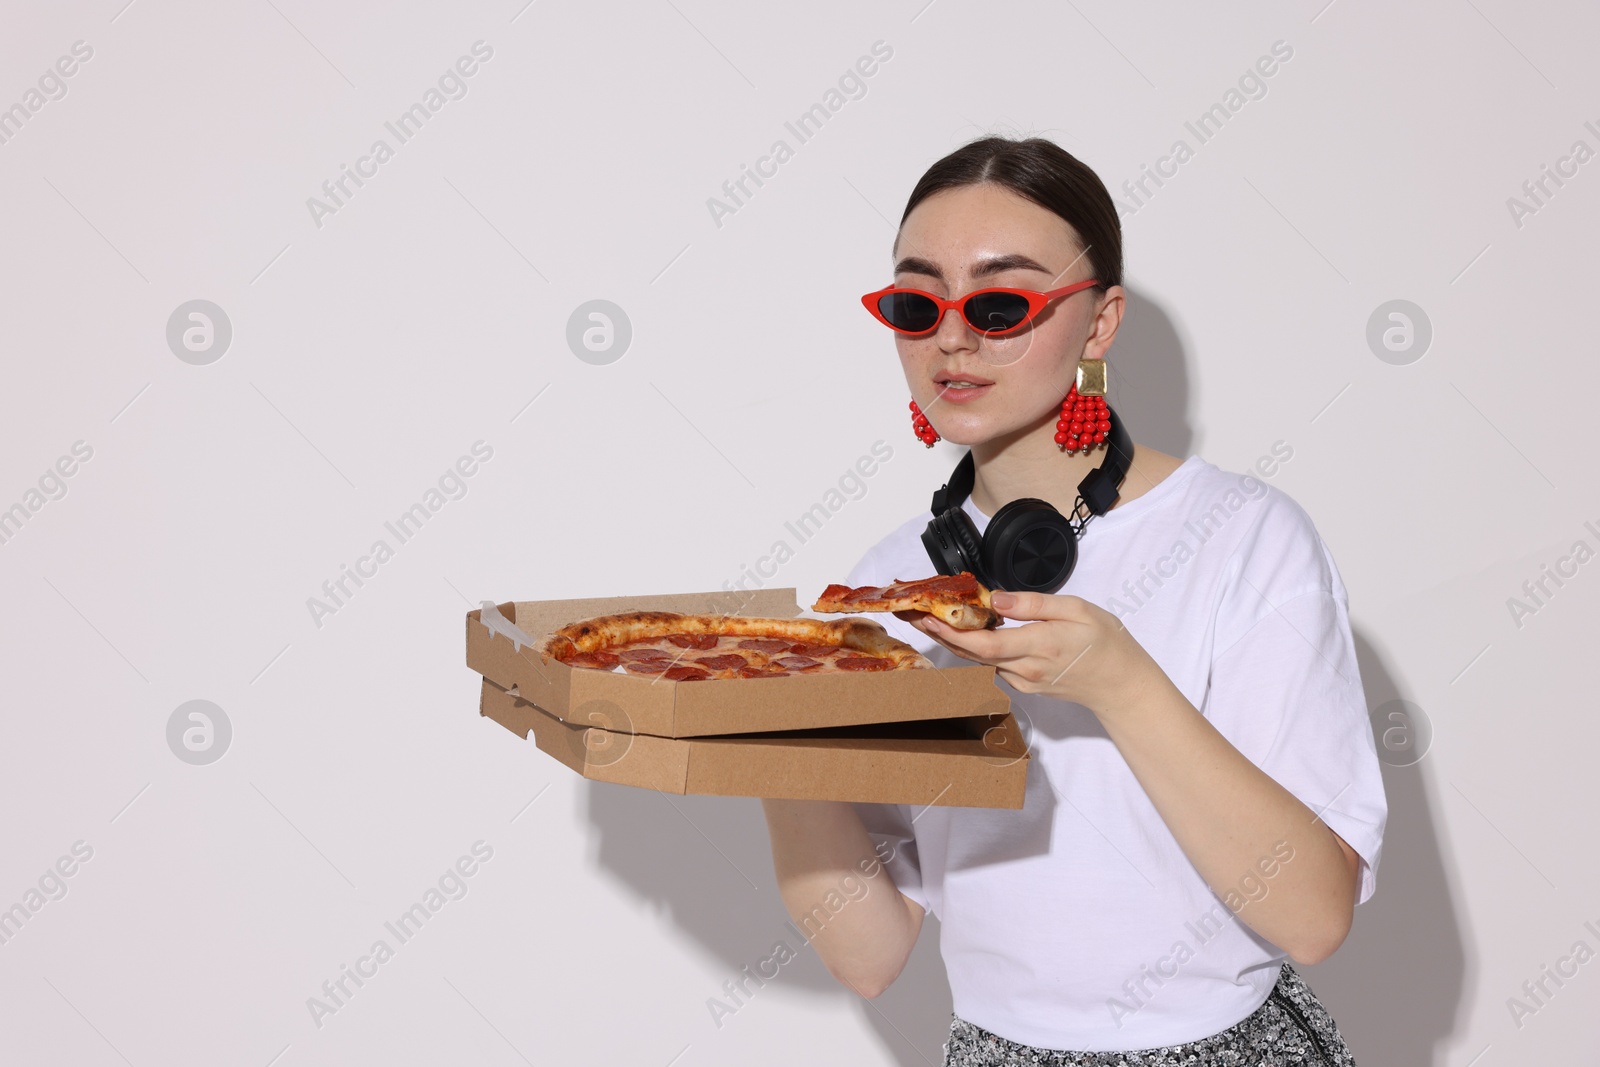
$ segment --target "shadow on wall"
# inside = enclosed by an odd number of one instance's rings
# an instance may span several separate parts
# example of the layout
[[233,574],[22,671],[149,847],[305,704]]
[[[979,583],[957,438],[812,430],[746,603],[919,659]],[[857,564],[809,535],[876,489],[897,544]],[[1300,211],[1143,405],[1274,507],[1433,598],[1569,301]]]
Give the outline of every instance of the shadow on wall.
[[[790,921],[776,887],[766,823],[758,800],[750,798],[667,795],[650,790],[588,782],[588,815],[599,844],[598,863],[640,898],[663,910],[663,916],[719,962],[720,977],[702,989],[661,990],[688,1017],[698,1014],[701,1023],[690,1031],[705,1060],[715,1062],[700,1041],[714,1045],[719,1032],[743,1026],[769,1031],[779,999],[826,998],[843,1006],[854,1002],[878,1030],[893,1062],[909,1067],[940,1063],[949,1022],[950,996],[935,939],[924,933],[900,981],[876,1001],[863,1000],[837,982]],[[761,961],[773,959],[778,943],[786,945],[793,959],[766,964],[764,985],[745,975],[762,975]],[[729,992],[724,980],[744,987]]]
[[1160,305],[1130,286],[1126,286],[1127,304],[1117,336],[1106,356],[1108,377],[1108,402],[1126,423],[1131,437],[1139,443],[1183,459],[1193,450],[1194,432],[1188,421],[1189,367],[1175,323]]
[[[1452,895],[1424,776],[1427,756],[1414,766],[1382,768],[1389,809],[1376,891],[1371,900],[1357,908],[1352,932],[1338,952],[1325,963],[1301,971],[1330,1011],[1363,1067],[1422,1067],[1446,1062],[1435,1049],[1455,1028],[1465,991],[1465,958],[1460,919]],[[1353,637],[1369,709],[1402,695],[1374,646],[1358,630]]]
[[[911,1067],[942,1063],[951,1017],[951,996],[938,948],[938,922],[928,916],[914,952],[894,985],[876,1000],[864,1000],[838,983],[792,926],[776,887],[765,820],[758,799],[667,795],[652,790],[586,782],[588,816],[599,844],[598,864],[634,893],[662,910],[662,916],[720,962],[721,979],[703,989],[662,990],[689,1018],[697,1013],[702,1023],[689,1031],[712,1045],[721,1031],[743,1026],[768,1030],[779,998],[827,998],[843,1007],[852,1003],[879,1035],[886,1062]],[[747,978],[781,941],[795,954],[791,962],[766,966],[778,974],[761,985]],[[745,984],[736,997],[721,985],[722,980]],[[713,998],[725,1007],[713,1011]]]

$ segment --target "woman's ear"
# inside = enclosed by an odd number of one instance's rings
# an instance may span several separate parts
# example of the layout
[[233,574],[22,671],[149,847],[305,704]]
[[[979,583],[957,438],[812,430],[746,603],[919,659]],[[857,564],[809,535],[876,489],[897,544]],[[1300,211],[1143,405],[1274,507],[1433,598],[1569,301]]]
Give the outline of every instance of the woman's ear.
[[1085,346],[1083,359],[1103,359],[1113,342],[1126,308],[1126,295],[1123,286],[1110,286],[1100,299]]

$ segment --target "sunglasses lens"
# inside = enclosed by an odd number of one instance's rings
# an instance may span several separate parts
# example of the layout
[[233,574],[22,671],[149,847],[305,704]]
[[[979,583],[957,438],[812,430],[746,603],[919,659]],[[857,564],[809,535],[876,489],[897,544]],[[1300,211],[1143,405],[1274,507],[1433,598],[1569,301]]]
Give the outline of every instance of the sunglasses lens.
[[938,324],[939,308],[933,301],[918,293],[900,292],[887,294],[880,298],[878,306],[883,317],[897,329],[915,333],[930,331]]
[[974,330],[986,333],[1005,332],[1016,328],[1027,319],[1029,306],[1027,299],[1017,294],[992,292],[977,294],[963,304],[964,317]]

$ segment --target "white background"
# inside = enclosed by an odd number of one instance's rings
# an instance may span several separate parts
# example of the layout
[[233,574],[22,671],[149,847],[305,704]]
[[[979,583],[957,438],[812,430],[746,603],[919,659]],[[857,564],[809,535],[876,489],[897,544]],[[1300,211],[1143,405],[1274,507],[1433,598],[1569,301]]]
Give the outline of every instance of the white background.
[[[1600,963],[1589,963],[1519,1028],[1506,1002],[1600,923],[1592,784],[1600,736],[1591,681],[1600,563],[1589,563],[1518,628],[1505,602],[1600,521],[1592,462],[1597,161],[1517,226],[1505,202],[1600,122],[1593,6],[1489,0],[1012,4],[949,0],[763,7],[707,0],[379,5],[151,0],[24,5],[11,0],[0,37],[0,107],[16,103],[77,40],[94,54],[0,149],[0,304],[5,319],[0,508],[17,503],[77,440],[94,453],[0,550],[5,741],[0,747],[0,908],[17,901],[80,839],[94,854],[0,951],[0,1061],[86,1064],[593,1063],[939,1063],[951,1007],[931,922],[904,976],[873,1003],[837,987],[809,951],[718,1029],[705,1002],[787,933],[757,800],[675,796],[587,783],[475,712],[477,680],[462,664],[463,613],[478,601],[714,590],[760,556],[880,438],[894,455],[770,581],[812,596],[925,503],[959,452],[914,441],[890,336],[856,300],[889,280],[889,243],[911,186],[934,159],[987,131],[1055,138],[1119,190],[1281,40],[1293,59],[1124,224],[1132,307],[1112,356],[1112,400],[1140,442],[1242,472],[1281,439],[1295,452],[1272,481],[1308,508],[1344,573],[1369,701],[1410,700],[1432,721],[1432,749],[1416,766],[1385,768],[1392,813],[1377,888],[1340,953],[1307,975],[1368,1065],[1569,1063],[1594,1040]],[[318,1028],[305,1004],[479,839],[495,851],[452,902]],[[376,139],[479,39],[494,55],[337,213],[315,224],[305,202]],[[307,604],[481,439],[494,457],[334,614],[314,623]],[[216,302],[232,321],[232,346],[210,366],[180,362],[165,342],[168,315],[193,298]],[[1422,306],[1435,333],[1425,357],[1402,367],[1378,360],[1364,338],[1373,309],[1394,298]],[[632,346],[612,365],[582,363],[566,345],[567,317],[591,299],[613,300],[632,321]],[[168,717],[193,698],[224,708],[234,737],[220,762],[191,767],[167,747]],[[894,54],[808,144],[784,130],[880,39]],[[719,227],[705,202],[782,136],[796,155]]]

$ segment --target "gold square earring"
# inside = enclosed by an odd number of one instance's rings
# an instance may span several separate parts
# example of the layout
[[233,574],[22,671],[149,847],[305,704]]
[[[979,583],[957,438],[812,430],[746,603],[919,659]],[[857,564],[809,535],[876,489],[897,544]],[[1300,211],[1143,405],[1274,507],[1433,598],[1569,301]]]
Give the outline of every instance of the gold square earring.
[[1104,359],[1080,359],[1077,366],[1076,377],[1076,390],[1079,396],[1106,396],[1106,364]]

